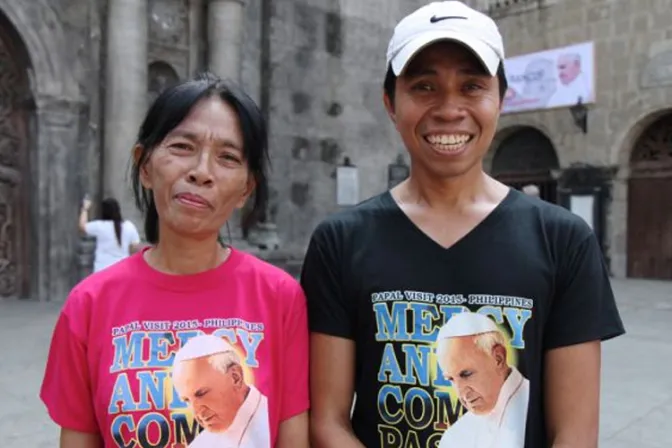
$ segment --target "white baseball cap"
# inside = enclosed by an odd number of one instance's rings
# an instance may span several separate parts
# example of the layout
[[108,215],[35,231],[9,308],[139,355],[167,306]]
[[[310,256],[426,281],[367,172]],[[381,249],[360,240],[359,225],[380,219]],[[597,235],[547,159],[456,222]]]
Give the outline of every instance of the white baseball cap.
[[488,16],[471,8],[460,1],[449,0],[433,2],[416,10],[402,19],[396,26],[387,51],[387,67],[391,66],[396,77],[400,75],[414,56],[420,51],[429,45],[440,40],[452,40],[460,43],[471,49],[487,69],[492,76],[496,76],[498,66],[505,59],[503,40],[496,23]]
[[440,329],[437,341],[454,337],[471,336],[486,333],[499,331],[499,329],[493,320],[482,314],[471,312],[463,312],[452,315],[450,319]]

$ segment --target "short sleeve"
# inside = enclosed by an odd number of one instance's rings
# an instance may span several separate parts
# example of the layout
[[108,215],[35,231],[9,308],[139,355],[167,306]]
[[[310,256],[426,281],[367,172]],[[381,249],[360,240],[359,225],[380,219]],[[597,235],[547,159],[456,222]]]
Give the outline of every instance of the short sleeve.
[[282,393],[282,406],[280,414],[280,422],[284,421],[309,410],[309,342],[306,303],[305,297],[298,283],[293,280],[287,283],[282,294],[288,294],[293,298],[285,316],[283,332],[283,338],[287,341],[284,347],[282,383],[280,389]]
[[86,433],[98,433],[99,429],[95,418],[88,362],[86,341],[73,330],[73,323],[86,317],[78,315],[76,308],[71,302],[78,300],[77,293],[72,293],[58,319],[53,333],[44,376],[40,393],[40,398],[46,406],[49,414],[53,421],[60,427]]
[[354,327],[352,314],[347,303],[342,282],[342,272],[344,260],[342,258],[343,249],[342,244],[334,231],[330,229],[323,223],[316,229],[311,238],[304,260],[301,276],[301,284],[306,295],[308,307],[309,328],[313,332],[320,333],[343,338],[354,339]]
[[616,304],[608,273],[601,249],[593,232],[586,229],[588,233],[579,244],[571,248],[559,267],[557,278],[557,286],[545,332],[545,349],[550,349],[599,340],[607,340],[626,333]]
[[92,220],[94,221],[90,221],[85,224],[85,231],[87,235],[92,236],[97,236],[100,232],[100,221],[96,220]]

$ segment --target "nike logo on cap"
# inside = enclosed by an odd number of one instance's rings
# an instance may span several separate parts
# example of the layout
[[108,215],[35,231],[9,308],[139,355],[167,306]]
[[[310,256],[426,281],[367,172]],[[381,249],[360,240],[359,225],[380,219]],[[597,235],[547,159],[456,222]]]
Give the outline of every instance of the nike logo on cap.
[[435,15],[430,18],[430,23],[436,23],[444,20],[453,19],[462,19],[466,20],[467,18],[468,17],[458,16],[445,16],[439,17]]

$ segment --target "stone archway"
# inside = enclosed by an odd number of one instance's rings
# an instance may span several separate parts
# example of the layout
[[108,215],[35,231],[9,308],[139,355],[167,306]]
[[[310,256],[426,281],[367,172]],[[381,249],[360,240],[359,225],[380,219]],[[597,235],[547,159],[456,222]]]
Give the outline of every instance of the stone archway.
[[555,203],[557,199],[556,195],[557,183],[551,172],[559,168],[559,161],[553,145],[549,138],[542,132],[532,127],[526,126],[513,131],[503,139],[496,149],[491,166],[491,174],[500,181],[514,188],[520,189],[526,185],[533,184],[539,188],[540,197],[549,202]]
[[0,12],[0,298],[13,297],[25,297],[29,294],[30,280],[31,252],[29,242],[29,236],[32,226],[30,219],[31,189],[30,168],[30,122],[34,103],[31,91],[28,72],[30,67],[26,49],[11,23],[4,15]]
[[[3,44],[9,45],[11,60],[15,62],[16,72],[21,80],[13,89],[26,94],[24,100],[11,108],[13,117],[22,124],[13,130],[28,138],[22,153],[24,166],[21,172],[20,205],[21,220],[14,223],[21,230],[16,230],[9,224],[3,231],[15,232],[27,241],[15,257],[23,256],[21,266],[30,266],[29,272],[18,274],[20,288],[12,296],[47,300],[60,300],[66,296],[76,281],[73,268],[78,240],[76,217],[80,202],[71,199],[82,196],[82,180],[78,173],[85,157],[78,150],[84,139],[93,146],[93,137],[86,137],[91,131],[82,119],[88,114],[87,100],[79,82],[82,78],[72,60],[63,56],[71,43],[66,39],[61,18],[50,0],[15,1],[11,0],[0,0],[0,28],[3,34]],[[16,216],[17,211],[6,208],[5,213]]]
[[672,113],[668,113],[651,123],[642,133],[636,141],[632,150],[630,160],[630,176],[628,182],[627,254],[627,276],[635,278],[672,279]]
[[149,107],[158,96],[167,88],[179,82],[179,76],[174,68],[169,63],[162,61],[153,61],[148,68],[148,99],[147,103]]

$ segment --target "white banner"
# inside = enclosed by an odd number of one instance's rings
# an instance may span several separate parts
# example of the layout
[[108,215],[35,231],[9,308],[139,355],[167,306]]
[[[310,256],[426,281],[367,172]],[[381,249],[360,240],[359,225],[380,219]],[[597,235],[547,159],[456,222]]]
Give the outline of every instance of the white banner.
[[503,113],[518,112],[539,109],[546,109],[571,106],[577,103],[579,96],[584,104],[595,102],[595,94],[594,83],[595,78],[594,59],[594,42],[588,42],[580,44],[513,57],[505,60],[505,69],[509,86],[504,99]]
[[594,199],[595,199],[593,195],[572,195],[570,198],[570,210],[575,214],[579,216],[585,220],[592,230],[594,226],[593,220],[594,212]]
[[357,205],[359,201],[359,193],[358,170],[356,166],[337,166],[337,177],[336,181],[337,185],[337,205],[342,206],[350,206]]

